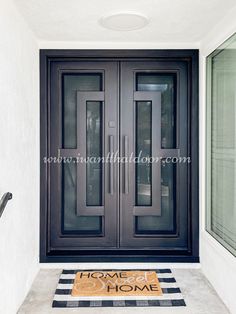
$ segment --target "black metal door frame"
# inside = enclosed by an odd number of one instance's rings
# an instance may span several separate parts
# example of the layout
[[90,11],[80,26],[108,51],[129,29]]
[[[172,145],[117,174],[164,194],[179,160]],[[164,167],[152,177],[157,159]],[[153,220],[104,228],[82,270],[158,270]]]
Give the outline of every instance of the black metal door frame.
[[[199,262],[199,205],[198,154],[198,50],[40,50],[40,57],[40,149],[40,255],[40,262],[84,262],[93,261],[97,262],[112,261],[114,262],[119,261],[132,262],[136,261],[175,262]],[[188,76],[187,80],[188,84],[188,154],[191,158],[191,163],[188,170],[188,182],[189,186],[188,197],[188,227],[189,233],[187,249],[182,251],[170,250],[161,251],[155,250],[140,250],[133,248],[129,250],[121,250],[104,249],[100,250],[68,251],[59,252],[51,248],[49,224],[50,218],[50,193],[48,193],[48,186],[50,179],[47,165],[44,161],[44,157],[48,156],[49,140],[48,126],[50,122],[49,115],[50,97],[50,69],[52,62],[63,61],[77,61],[75,60],[87,61],[173,61],[186,63]]]

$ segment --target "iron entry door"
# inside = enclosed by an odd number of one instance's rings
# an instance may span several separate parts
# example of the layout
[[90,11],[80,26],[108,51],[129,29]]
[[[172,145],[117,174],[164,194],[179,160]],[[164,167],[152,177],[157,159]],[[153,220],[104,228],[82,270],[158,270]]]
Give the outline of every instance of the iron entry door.
[[50,149],[49,156],[58,157],[61,162],[49,163],[50,179],[50,215],[49,226],[51,250],[63,251],[67,250],[71,251],[83,248],[87,250],[107,248],[117,248],[117,242],[118,226],[117,222],[118,210],[117,204],[118,198],[118,187],[116,179],[118,175],[118,164],[102,162],[102,158],[118,150],[118,62],[73,62],[59,61],[52,63],[50,85],[51,95],[50,104]]
[[[120,246],[124,248],[155,249],[161,251],[176,250],[187,250],[188,246],[188,163],[180,162],[179,157],[188,157],[188,148],[187,83],[187,65],[183,62],[169,62],[122,62],[121,67],[121,136],[120,140],[121,156],[129,158],[129,162],[122,165],[120,188],[121,192],[120,196],[121,230]],[[131,160],[132,155],[136,157],[135,162]]]
[[[188,162],[178,162],[178,157],[188,157],[189,120],[188,113],[188,64],[184,61],[82,61],[58,59],[50,63],[49,96],[49,140],[47,157],[55,157],[56,161],[48,163],[48,198],[49,206],[47,230],[49,235],[47,245],[49,254],[100,254],[128,254],[151,251],[160,254],[188,254],[190,249],[189,200],[188,170],[189,166]],[[122,162],[118,162],[117,157],[121,157]],[[104,161],[95,162],[96,158]],[[116,160],[109,158],[116,156]],[[141,161],[136,162],[139,156]]]

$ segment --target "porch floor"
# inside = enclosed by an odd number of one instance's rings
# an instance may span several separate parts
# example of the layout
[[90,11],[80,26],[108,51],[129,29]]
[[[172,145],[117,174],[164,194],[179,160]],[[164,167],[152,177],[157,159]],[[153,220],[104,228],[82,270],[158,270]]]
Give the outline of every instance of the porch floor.
[[[199,269],[172,269],[178,285],[183,293],[185,301],[187,305],[186,307],[165,308],[153,307],[135,308],[135,313],[140,314],[148,313],[149,314],[155,313],[162,314],[174,313],[179,314],[224,314],[229,312],[210,284]],[[51,307],[52,301],[61,271],[60,269],[41,269],[39,272],[32,286],[30,291],[18,312],[18,314],[54,314],[59,313],[63,314],[68,313],[94,314],[97,313],[101,314],[106,313],[113,314],[134,313],[134,308],[92,308],[58,309]]]

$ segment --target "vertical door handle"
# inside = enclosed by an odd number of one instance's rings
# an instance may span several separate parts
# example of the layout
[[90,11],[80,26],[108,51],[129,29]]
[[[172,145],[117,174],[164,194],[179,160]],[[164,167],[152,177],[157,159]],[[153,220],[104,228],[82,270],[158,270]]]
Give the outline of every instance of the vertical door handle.
[[125,159],[124,168],[124,193],[127,194],[129,193],[129,173],[128,164],[129,166],[128,161],[128,136],[124,136],[124,155]]
[[113,157],[114,151],[114,137],[113,135],[109,135],[109,151],[110,155],[109,170],[109,192],[112,196],[114,192],[114,160],[113,162],[114,155]]

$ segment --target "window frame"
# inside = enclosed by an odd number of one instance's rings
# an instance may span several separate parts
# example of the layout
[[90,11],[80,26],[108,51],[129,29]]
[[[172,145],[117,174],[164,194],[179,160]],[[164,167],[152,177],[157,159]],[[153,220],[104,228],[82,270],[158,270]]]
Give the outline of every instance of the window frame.
[[212,64],[212,59],[228,47],[232,42],[236,41],[236,31],[214,50],[209,54],[207,55],[205,60],[206,62],[205,66],[206,74],[206,84],[205,82],[206,92],[205,96],[206,104],[206,117],[205,121],[206,123],[206,127],[205,140],[206,138],[205,148],[206,168],[205,179],[206,189],[205,187],[206,194],[205,205],[206,203],[205,218],[205,224],[204,228],[211,236],[234,256],[236,257],[236,250],[222,238],[218,235],[212,230],[212,187],[211,189],[212,181],[211,160],[212,152],[211,154],[212,136],[212,116],[213,94],[213,78],[212,71],[213,73]]

